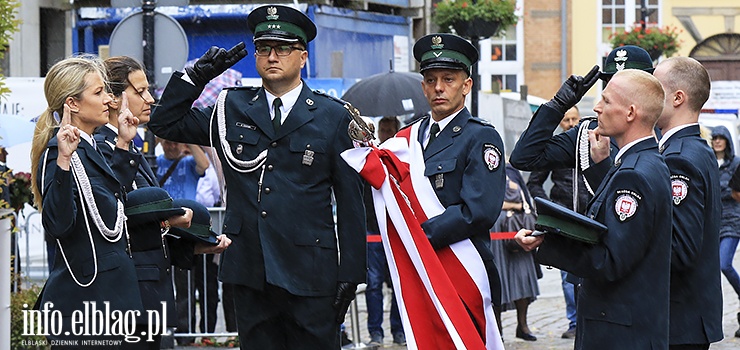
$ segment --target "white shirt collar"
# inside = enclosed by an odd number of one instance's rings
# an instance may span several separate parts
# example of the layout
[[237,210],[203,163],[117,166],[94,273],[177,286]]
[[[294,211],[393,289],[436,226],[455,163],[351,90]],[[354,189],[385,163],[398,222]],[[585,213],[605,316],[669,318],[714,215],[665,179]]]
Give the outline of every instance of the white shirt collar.
[[617,154],[614,161],[616,165],[617,164],[618,164],[623,154],[633,146],[640,142],[650,138],[654,138],[655,137],[652,135],[637,139],[629,143],[620,149]]
[[663,147],[663,146],[671,136],[672,136],[679,131],[691,126],[698,125],[700,125],[697,123],[692,123],[688,124],[680,125],[669,130],[663,134],[659,142],[659,147]]
[[118,134],[118,128],[115,126],[109,123],[108,122],[105,126],[107,127],[113,131],[114,131],[117,136]]
[[425,136],[424,141],[424,147],[427,144],[430,136],[431,127],[433,123],[437,123],[439,126],[440,134],[444,128],[462,111],[462,107],[461,109],[454,113],[437,122],[430,115],[430,120],[426,128]]
[[[302,80],[301,83],[293,89],[280,97],[282,104],[280,108],[281,112],[281,124],[283,123],[292,109],[301,93],[303,85]],[[274,118],[273,102],[277,97],[269,92],[270,91],[265,90],[267,101],[269,107],[271,120]]]
[[95,150],[97,148],[95,142],[92,137],[92,136],[81,130],[80,129],[80,134],[81,138],[88,142]]

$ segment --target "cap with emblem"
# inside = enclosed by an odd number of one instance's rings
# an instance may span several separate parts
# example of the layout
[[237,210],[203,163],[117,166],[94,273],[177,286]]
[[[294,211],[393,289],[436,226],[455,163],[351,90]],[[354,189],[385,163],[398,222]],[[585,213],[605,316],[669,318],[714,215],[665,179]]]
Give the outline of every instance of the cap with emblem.
[[413,53],[415,58],[420,64],[420,72],[430,69],[454,69],[463,70],[470,74],[470,67],[478,61],[479,57],[478,50],[469,42],[465,39],[456,35],[441,33],[435,33],[420,38],[415,44],[413,48]]
[[178,208],[184,207],[189,208],[193,211],[193,215],[190,227],[186,228],[179,228],[175,227],[171,228],[171,233],[191,241],[212,244],[218,244],[217,235],[212,229],[210,213],[206,207],[196,201],[184,199],[175,199],[172,204],[173,207]]
[[173,208],[172,203],[173,201],[167,191],[158,187],[145,187],[134,190],[128,193],[126,199],[125,214],[127,217],[127,224],[132,226],[153,223],[157,223],[172,216],[185,214],[185,210],[179,207]]
[[556,234],[564,236],[568,238],[591,244],[598,243],[607,230],[606,226],[590,218],[555,203],[539,197],[536,197],[535,201],[538,217],[537,216],[536,230],[551,234]]
[[615,73],[624,69],[637,69],[645,71],[652,74],[654,70],[653,66],[653,62],[648,52],[640,47],[632,45],[625,45],[612,50],[607,57],[600,76],[603,80],[608,81]]
[[305,45],[316,37],[316,26],[304,13],[291,7],[279,5],[268,5],[256,8],[248,15],[247,22],[249,28],[254,34],[254,42],[270,40],[268,41],[300,42]]

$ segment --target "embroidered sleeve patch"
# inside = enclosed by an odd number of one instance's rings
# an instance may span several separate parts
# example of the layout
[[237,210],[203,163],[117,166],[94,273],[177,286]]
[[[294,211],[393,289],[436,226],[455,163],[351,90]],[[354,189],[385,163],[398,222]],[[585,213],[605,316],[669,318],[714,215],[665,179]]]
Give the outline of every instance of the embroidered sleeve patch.
[[642,198],[641,196],[633,191],[629,190],[617,190],[616,192],[617,196],[615,202],[614,208],[615,210],[615,214],[618,218],[622,222],[626,221],[635,215],[637,211],[639,206],[639,202]]
[[678,206],[687,195],[689,190],[689,186],[690,180],[687,176],[683,175],[671,175],[672,195],[674,205]]
[[493,171],[499,168],[501,160],[501,152],[495,145],[486,143],[483,147],[483,159],[489,171]]

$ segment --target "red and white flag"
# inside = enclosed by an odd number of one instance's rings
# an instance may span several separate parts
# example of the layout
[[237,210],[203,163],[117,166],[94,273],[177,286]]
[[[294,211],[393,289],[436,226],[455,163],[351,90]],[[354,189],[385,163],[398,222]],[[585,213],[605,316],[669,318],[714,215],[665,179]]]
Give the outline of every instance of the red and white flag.
[[376,148],[372,147],[355,148],[343,152],[342,156],[373,188],[374,206],[401,316],[409,349],[504,349],[493,312],[488,275],[482,260],[471,241],[467,239],[435,251],[432,247],[420,224],[444,211],[429,181],[424,175],[424,162],[422,149],[417,137],[419,130],[418,123],[402,131]]

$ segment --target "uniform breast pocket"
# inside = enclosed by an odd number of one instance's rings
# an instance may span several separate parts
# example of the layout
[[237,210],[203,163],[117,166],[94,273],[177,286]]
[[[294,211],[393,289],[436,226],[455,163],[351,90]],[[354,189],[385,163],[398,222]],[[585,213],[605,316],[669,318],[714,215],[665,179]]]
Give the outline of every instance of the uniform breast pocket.
[[242,123],[238,123],[227,127],[226,134],[226,139],[233,155],[235,157],[240,160],[250,160],[255,158],[262,150],[257,145],[259,142],[262,135],[260,131],[255,126]]
[[290,151],[289,158],[291,170],[288,174],[292,181],[303,184],[309,184],[318,182],[328,175],[329,159],[329,154],[327,154],[327,143],[323,140],[304,138],[290,140],[289,151]]
[[454,157],[453,159],[441,160],[435,160],[427,161],[425,171],[425,176],[429,177],[432,176],[437,176],[438,174],[442,174],[449,173],[454,171],[456,167],[456,160]]

